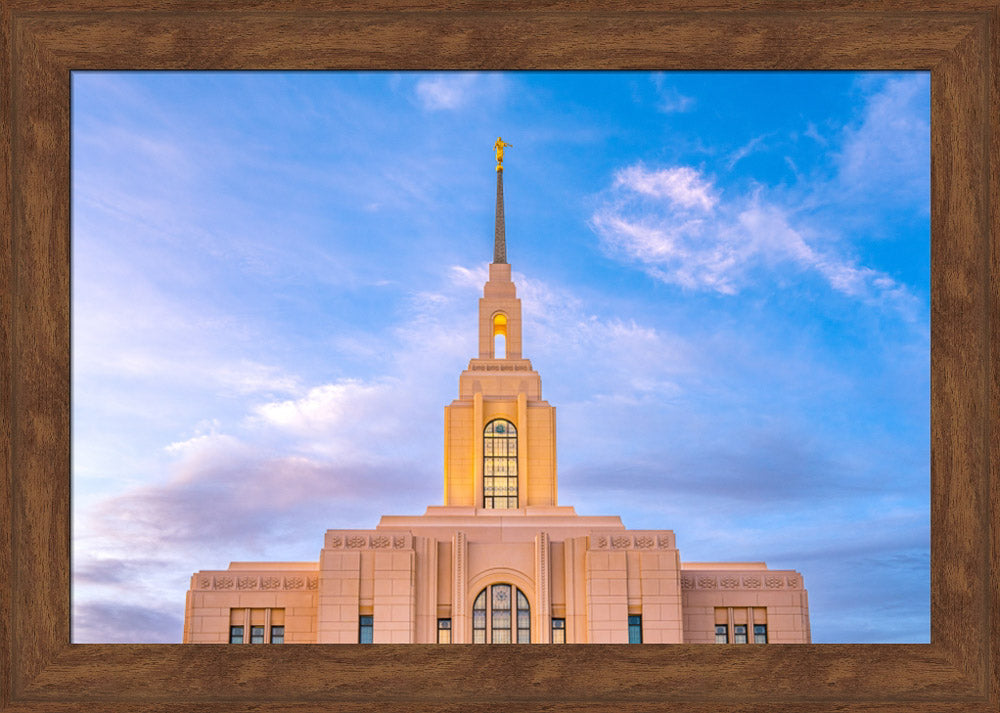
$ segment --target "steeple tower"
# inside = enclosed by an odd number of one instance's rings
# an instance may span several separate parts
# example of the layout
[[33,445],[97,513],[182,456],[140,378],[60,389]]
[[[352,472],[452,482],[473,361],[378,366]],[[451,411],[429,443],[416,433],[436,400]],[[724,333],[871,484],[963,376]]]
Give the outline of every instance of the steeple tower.
[[[502,509],[549,508],[557,506],[557,490],[555,448],[555,409],[541,398],[541,378],[522,354],[522,310],[506,257],[503,192],[503,148],[511,146],[498,137],[495,147],[496,153],[497,193],[494,256],[479,304],[478,353],[459,377],[459,397],[445,408],[445,505],[471,507],[481,510]],[[502,447],[493,441],[504,438]]]

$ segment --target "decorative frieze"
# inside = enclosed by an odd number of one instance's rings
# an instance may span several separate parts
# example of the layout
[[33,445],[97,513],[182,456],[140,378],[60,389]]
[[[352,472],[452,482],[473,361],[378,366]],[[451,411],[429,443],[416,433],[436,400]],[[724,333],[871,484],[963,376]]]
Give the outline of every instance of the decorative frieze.
[[656,549],[670,549],[674,547],[674,542],[671,532],[640,532],[627,533],[592,533],[588,538],[590,550],[616,549],[614,550],[633,549],[651,550]]
[[469,371],[531,371],[530,365],[526,363],[500,363],[478,362],[470,365]]
[[314,576],[308,577],[302,575],[288,576],[282,576],[278,574],[264,574],[266,575],[214,576],[199,576],[196,583],[197,590],[222,591],[238,591],[242,592],[257,591],[271,591],[313,589],[318,589],[318,577]]
[[351,532],[336,534],[327,534],[326,541],[326,549],[412,549],[412,537],[409,533],[403,534],[396,534],[380,532],[369,533],[359,532]]
[[700,589],[705,590],[758,590],[765,588],[769,590],[790,589],[801,589],[801,579],[797,576],[786,576],[782,574],[760,573],[721,572],[717,574],[703,572],[683,574],[681,578],[681,589],[686,590]]
[[255,590],[259,588],[260,581],[258,576],[242,576],[237,578],[237,589],[242,590]]

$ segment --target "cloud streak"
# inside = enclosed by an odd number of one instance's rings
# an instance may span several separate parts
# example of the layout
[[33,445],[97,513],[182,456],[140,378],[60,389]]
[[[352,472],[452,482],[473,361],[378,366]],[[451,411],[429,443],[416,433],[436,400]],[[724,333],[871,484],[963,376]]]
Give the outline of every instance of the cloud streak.
[[833,290],[849,297],[906,307],[913,300],[906,287],[880,271],[856,264],[851,260],[816,245],[820,240],[807,228],[794,226],[791,211],[765,199],[759,187],[754,193],[724,201],[712,180],[690,165],[651,170],[640,163],[618,170],[603,204],[591,216],[590,225],[600,237],[609,254],[639,265],[647,274],[666,283],[690,289],[734,295],[751,286],[770,273],[787,272],[787,268],[819,274]]

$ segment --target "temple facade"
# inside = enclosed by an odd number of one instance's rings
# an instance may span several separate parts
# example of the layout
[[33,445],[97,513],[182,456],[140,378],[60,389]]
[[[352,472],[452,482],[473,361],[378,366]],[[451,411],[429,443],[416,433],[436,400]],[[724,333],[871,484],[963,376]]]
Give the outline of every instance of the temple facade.
[[384,515],[374,530],[327,530],[316,562],[233,562],[228,569],[195,572],[186,596],[184,643],[708,643],[732,644],[809,643],[810,637],[807,594],[799,571],[768,569],[763,562],[682,563],[672,530],[627,530],[619,516],[585,516],[558,502],[555,408],[542,398],[540,375],[523,355],[521,306],[506,258],[503,187],[502,142],[498,141],[497,190],[494,257],[479,305],[478,353],[459,377],[458,397],[444,408],[444,503],[412,516]]

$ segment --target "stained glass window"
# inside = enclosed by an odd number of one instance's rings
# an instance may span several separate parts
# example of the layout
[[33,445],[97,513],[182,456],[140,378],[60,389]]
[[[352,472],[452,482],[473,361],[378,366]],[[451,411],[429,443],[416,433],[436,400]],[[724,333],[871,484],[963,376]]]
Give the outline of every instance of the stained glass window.
[[492,643],[511,643],[511,584],[498,584],[491,587]]
[[517,643],[530,643],[530,607],[527,598],[519,589],[517,592]]
[[483,466],[484,490],[484,508],[495,509],[513,509],[518,507],[517,430],[513,423],[504,419],[494,419],[487,424],[484,431]]
[[487,619],[486,602],[486,588],[480,592],[475,601],[473,608],[473,643],[486,643],[486,623]]
[[473,643],[530,643],[530,605],[526,596],[518,589],[509,584],[495,584],[483,589],[477,596],[473,605]]

